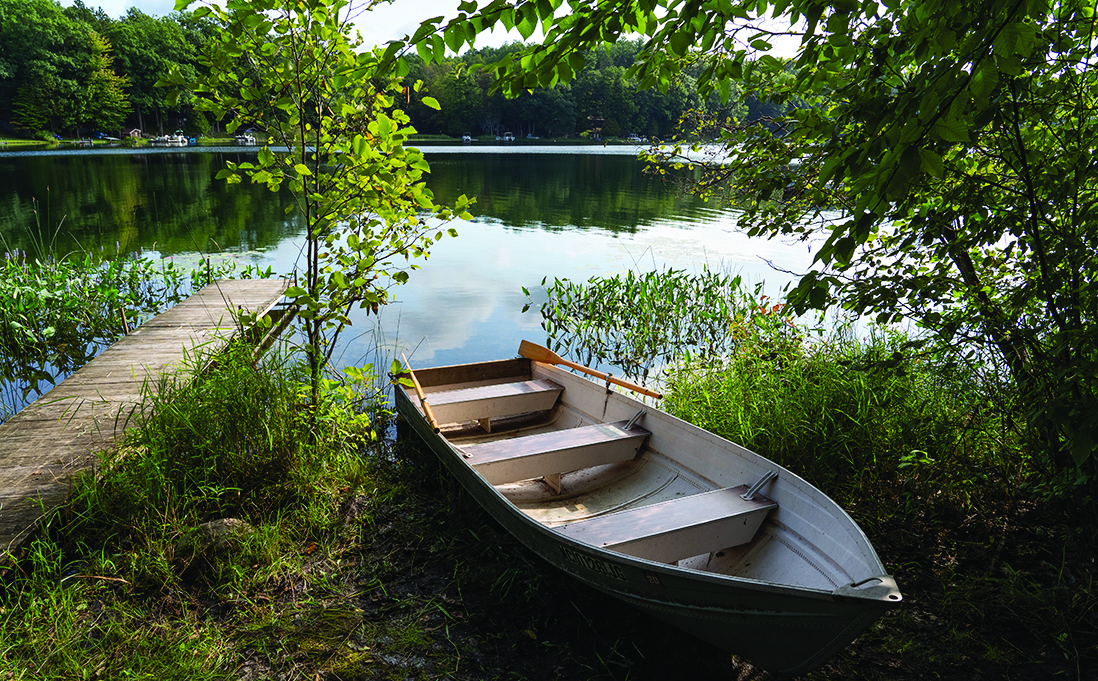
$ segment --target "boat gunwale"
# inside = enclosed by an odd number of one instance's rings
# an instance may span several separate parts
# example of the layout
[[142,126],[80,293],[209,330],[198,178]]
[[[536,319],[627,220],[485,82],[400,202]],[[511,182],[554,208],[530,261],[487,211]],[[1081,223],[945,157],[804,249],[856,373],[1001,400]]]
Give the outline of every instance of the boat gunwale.
[[[827,501],[841,516],[849,533],[867,549],[879,569],[874,575],[829,589],[777,582],[682,567],[674,564],[662,563],[599,547],[579,541],[555,531],[554,527],[532,518],[493,485],[489,483],[464,460],[459,449],[446,437],[446,431],[433,435],[434,439],[445,444],[449,452],[450,462],[461,462],[461,481],[467,487],[472,483],[479,491],[490,493],[498,503],[493,508],[506,510],[509,515],[534,531],[577,550],[594,554],[598,559],[622,562],[643,571],[657,571],[685,579],[700,580],[716,585],[726,585],[730,582],[760,592],[800,597],[809,596],[823,600],[878,604],[891,607],[899,604],[901,599],[875,598],[849,591],[849,586],[874,579],[892,580],[865,534],[847,513],[825,494],[786,468],[752,451],[655,408],[659,418],[669,420],[692,435],[717,440],[716,444],[731,445],[743,456],[755,457],[761,464],[779,471],[779,475],[787,484],[796,480],[797,487],[815,492],[816,502]],[[576,381],[588,388],[600,386],[585,378],[550,365],[520,357],[511,359],[443,366],[416,370],[416,375],[429,399],[431,388],[469,383],[489,384],[494,381],[526,376],[528,380],[535,377],[534,369],[538,368],[567,381]],[[472,382],[444,383],[430,382],[449,372],[466,373],[488,368],[491,377]],[[797,538],[809,546],[815,546],[807,538],[786,524],[772,518],[766,522]],[[406,401],[406,408],[426,422],[421,409],[399,385],[397,391]],[[609,391],[608,397],[626,401],[627,406],[652,407],[615,391]],[[554,561],[555,566],[585,581],[589,580],[583,573],[566,569]],[[679,462],[659,453],[660,457],[673,462],[702,479],[707,479]],[[820,556],[834,563],[834,559],[825,552],[818,550]],[[844,597],[839,600],[836,591],[848,587]]]

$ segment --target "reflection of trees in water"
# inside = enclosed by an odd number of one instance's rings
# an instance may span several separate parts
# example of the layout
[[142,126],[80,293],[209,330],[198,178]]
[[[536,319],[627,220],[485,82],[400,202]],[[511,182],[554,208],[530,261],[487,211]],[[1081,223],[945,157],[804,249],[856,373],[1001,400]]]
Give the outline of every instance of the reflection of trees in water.
[[683,195],[673,186],[644,173],[644,164],[630,156],[559,154],[457,154],[431,153],[428,157],[432,170],[428,183],[440,202],[451,201],[462,193],[478,198],[471,211],[479,217],[493,217],[510,226],[552,228],[578,226],[630,232],[661,219],[689,217],[701,211],[704,204],[694,197]]
[[300,231],[295,221],[284,212],[291,197],[286,193],[272,194],[263,186],[239,185],[230,187],[214,177],[228,158],[243,154],[193,153],[171,154],[62,155],[10,158],[0,162],[0,186],[10,188],[6,196],[0,196],[0,233],[11,248],[27,249],[32,243],[27,232],[36,222],[31,199],[39,199],[40,225],[51,233],[60,226],[57,242],[58,250],[114,248],[116,242],[124,252],[155,249],[167,255],[185,252],[267,248]]
[[[31,200],[38,198],[42,227],[51,232],[61,224],[57,248],[63,251],[120,247],[125,253],[154,248],[165,255],[269,248],[302,231],[295,214],[284,212],[292,198],[288,193],[271,193],[263,186],[244,184],[230,186],[214,177],[226,160],[247,161],[254,153],[188,152],[184,153],[48,155],[0,159],[0,187],[8,188],[0,197],[0,233],[11,247],[26,250],[31,243],[27,230],[36,224]],[[576,227],[628,232],[664,219],[688,220],[714,208],[679,192],[674,182],[663,182],[643,172],[644,164],[629,156],[564,154],[449,154],[432,152],[428,158],[433,170],[427,182],[441,202],[452,202],[462,193],[477,197],[474,215],[497,219],[509,226],[554,229]]]

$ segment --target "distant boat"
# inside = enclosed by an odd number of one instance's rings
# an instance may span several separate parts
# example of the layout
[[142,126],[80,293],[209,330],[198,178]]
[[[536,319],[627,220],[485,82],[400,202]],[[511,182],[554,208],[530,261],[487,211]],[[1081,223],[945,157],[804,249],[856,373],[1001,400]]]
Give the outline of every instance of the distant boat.
[[470,133],[463,133],[462,138],[462,142],[465,143],[470,143],[476,140],[472,137]]
[[235,136],[235,144],[238,146],[255,146],[257,142],[255,137],[250,133],[245,133]]
[[[780,675],[799,675],[820,667],[902,599],[895,582],[854,520],[826,495],[790,471],[757,454],[608,388],[610,383],[629,384],[562,359],[545,348],[523,341],[518,359],[414,370],[415,387],[396,386],[397,410],[469,492],[505,529],[555,567],[583,582]],[[598,376],[598,384],[552,365],[563,364]]]
[[167,135],[159,136],[150,141],[150,146],[165,147],[184,147],[188,146],[188,140],[181,130],[177,130],[173,134]]

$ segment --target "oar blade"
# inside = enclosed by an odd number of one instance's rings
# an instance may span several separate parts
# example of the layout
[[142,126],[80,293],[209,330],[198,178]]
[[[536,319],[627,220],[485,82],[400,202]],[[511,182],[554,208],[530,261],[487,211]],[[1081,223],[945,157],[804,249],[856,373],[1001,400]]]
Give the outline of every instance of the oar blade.
[[553,364],[557,364],[561,363],[561,358],[555,353],[544,347],[522,339],[520,344],[519,355],[528,359],[545,363]]

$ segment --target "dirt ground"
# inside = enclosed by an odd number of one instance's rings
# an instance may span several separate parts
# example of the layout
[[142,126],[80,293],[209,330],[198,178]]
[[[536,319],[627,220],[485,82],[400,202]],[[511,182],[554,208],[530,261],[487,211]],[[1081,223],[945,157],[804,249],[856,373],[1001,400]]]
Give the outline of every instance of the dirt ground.
[[[281,662],[257,650],[240,669],[239,679],[283,677],[346,679],[658,679],[685,678],[763,680],[773,676],[560,574],[508,536],[455,485],[429,466],[404,465],[394,473],[403,492],[384,500],[357,498],[344,505],[349,527],[364,517],[357,542],[348,543],[336,564],[317,564],[313,569],[325,574],[332,608],[325,618],[299,612],[287,627],[341,639],[338,645],[302,644],[288,643]],[[940,679],[964,681],[983,679],[1088,679],[1098,672],[1098,639],[1093,598],[1094,552],[1068,560],[1056,551],[1064,545],[1062,518],[1031,503],[982,514],[955,508],[944,500],[929,499],[914,524],[875,526],[872,536],[880,555],[898,579],[906,600],[809,679]],[[1004,513],[1007,523],[988,522]],[[304,574],[301,587],[306,589],[311,575]]]

